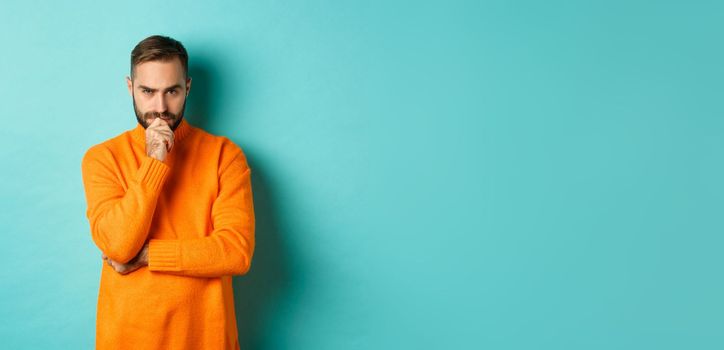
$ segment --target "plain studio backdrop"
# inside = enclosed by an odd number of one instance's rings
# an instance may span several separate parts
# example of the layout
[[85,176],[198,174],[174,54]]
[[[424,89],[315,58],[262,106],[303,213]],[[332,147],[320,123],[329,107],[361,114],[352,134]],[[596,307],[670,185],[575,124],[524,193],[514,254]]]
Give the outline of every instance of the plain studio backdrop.
[[148,35],[164,34],[182,41],[189,51],[193,84],[186,115],[191,124],[228,137],[244,149],[250,163],[257,220],[257,248],[250,273],[234,277],[235,301],[242,349],[724,349],[724,284],[721,272],[724,260],[724,112],[724,3],[717,1],[451,1],[307,1],[71,2],[3,1],[0,5],[0,233],[0,337],[3,349],[88,349],[94,346],[96,305],[102,259],[90,236],[80,165],[88,147],[135,127],[136,121],[125,83],[132,47]]

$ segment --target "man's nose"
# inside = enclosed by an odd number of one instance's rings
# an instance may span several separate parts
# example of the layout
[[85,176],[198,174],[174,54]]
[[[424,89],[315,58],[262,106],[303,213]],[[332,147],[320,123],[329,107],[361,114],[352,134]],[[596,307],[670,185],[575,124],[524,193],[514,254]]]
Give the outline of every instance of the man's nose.
[[161,95],[157,96],[155,101],[154,106],[157,112],[161,113],[167,111],[167,107],[168,105],[165,97],[162,93]]

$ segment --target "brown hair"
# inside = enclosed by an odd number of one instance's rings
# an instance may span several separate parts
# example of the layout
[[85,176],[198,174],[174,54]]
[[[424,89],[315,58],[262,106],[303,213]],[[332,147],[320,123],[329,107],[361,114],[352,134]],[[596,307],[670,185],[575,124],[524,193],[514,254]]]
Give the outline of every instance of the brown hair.
[[144,39],[137,44],[132,51],[131,56],[131,76],[132,78],[135,66],[144,62],[161,60],[162,61],[168,61],[178,56],[184,69],[185,77],[188,77],[188,54],[182,43],[167,36],[153,35]]

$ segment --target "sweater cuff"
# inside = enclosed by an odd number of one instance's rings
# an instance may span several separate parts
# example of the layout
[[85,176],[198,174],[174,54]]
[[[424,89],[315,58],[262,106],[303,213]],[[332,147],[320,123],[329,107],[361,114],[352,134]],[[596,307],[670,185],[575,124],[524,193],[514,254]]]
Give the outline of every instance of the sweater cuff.
[[180,261],[179,244],[178,240],[151,239],[149,242],[148,261],[148,268],[152,271],[180,271]]
[[136,176],[136,180],[142,184],[149,186],[154,191],[158,191],[163,184],[165,179],[168,175],[170,168],[167,164],[154,158],[149,156],[145,156],[142,161]]

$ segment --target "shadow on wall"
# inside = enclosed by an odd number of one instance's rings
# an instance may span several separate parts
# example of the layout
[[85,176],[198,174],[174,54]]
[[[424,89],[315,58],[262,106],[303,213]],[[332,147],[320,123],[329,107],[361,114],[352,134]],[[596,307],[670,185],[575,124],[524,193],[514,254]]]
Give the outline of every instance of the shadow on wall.
[[189,62],[189,75],[192,79],[191,88],[185,113],[185,116],[190,124],[201,128],[207,131],[212,127],[211,123],[213,118],[218,116],[218,110],[214,108],[219,105],[213,99],[216,88],[222,84],[221,80],[221,75],[214,71],[214,65],[207,59],[202,56],[194,58],[193,62]]
[[252,182],[256,222],[256,246],[251,268],[246,275],[233,277],[233,282],[236,316],[240,347],[244,349],[266,349],[271,348],[270,344],[266,344],[265,336],[277,333],[274,329],[276,315],[281,309],[290,304],[290,300],[286,300],[292,295],[290,251],[285,249],[285,245],[274,212],[271,189],[265,181],[263,167],[249,159],[252,169]]
[[[252,169],[252,188],[256,224],[255,235],[256,239],[255,250],[250,271],[246,275],[233,277],[233,285],[239,341],[241,349],[263,349],[271,347],[263,337],[276,332],[272,329],[267,329],[273,322],[280,305],[285,306],[291,303],[286,298],[293,294],[291,290],[291,252],[286,250],[275,213],[275,204],[272,189],[267,179],[263,162],[254,160],[264,158],[257,157],[243,146],[243,140],[232,132],[223,134],[242,148]],[[192,79],[192,87],[186,113],[191,124],[206,130],[217,129],[215,125],[225,125],[226,120],[218,116],[218,97],[221,86],[239,86],[235,84],[221,84],[222,75],[211,59],[195,56],[194,61],[189,68],[189,74]],[[228,92],[224,93],[235,95],[240,91]]]

